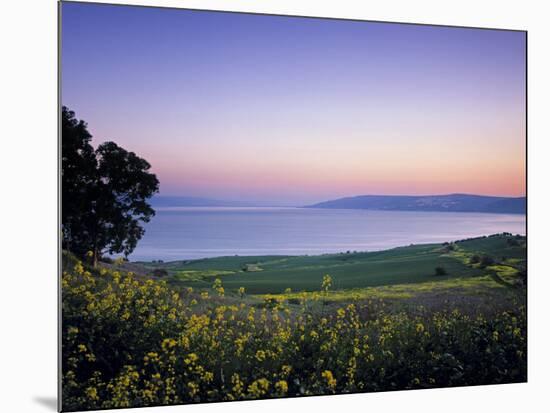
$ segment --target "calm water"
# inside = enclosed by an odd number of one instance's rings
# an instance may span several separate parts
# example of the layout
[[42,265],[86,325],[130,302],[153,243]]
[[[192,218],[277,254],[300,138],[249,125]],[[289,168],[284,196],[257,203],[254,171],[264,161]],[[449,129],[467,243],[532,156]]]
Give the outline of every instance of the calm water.
[[347,251],[373,251],[411,244],[441,242],[475,236],[504,232],[525,234],[525,215],[471,213],[421,212],[283,208],[231,208],[209,207],[156,208],[157,215],[145,227],[146,233],[131,256],[130,260],[174,260],[233,255],[255,255],[278,254],[289,255],[312,254]]

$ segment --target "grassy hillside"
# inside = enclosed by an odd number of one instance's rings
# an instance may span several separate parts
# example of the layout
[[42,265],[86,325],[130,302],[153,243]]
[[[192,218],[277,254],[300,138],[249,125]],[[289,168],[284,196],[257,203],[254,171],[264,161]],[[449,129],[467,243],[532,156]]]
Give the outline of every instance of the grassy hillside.
[[[525,266],[526,254],[525,239],[506,234],[461,241],[455,243],[414,245],[376,252],[366,252],[331,254],[312,256],[236,256],[164,263],[140,263],[149,270],[165,269],[171,282],[198,287],[209,287],[215,278],[221,278],[226,289],[235,290],[242,286],[251,294],[270,294],[282,293],[287,287],[295,291],[317,291],[324,274],[330,274],[333,280],[333,286],[335,290],[441,281],[450,279],[478,277],[505,271],[514,275]],[[473,256],[490,256],[493,265],[489,266],[470,262]],[[436,267],[442,267],[444,274],[436,275]],[[500,268],[491,268],[498,264]]]
[[[66,253],[63,257],[63,310],[62,337],[63,411],[295,396],[519,382],[526,381],[526,337],[525,238],[500,235],[451,243],[413,246],[378,252],[303,256],[228,257],[171,263],[116,263],[93,269]],[[437,265],[445,269],[446,275],[435,275]],[[150,275],[156,270],[167,274],[162,277]]]
[[[124,270],[125,264],[93,269],[66,253],[63,260],[62,360],[63,410],[67,411],[325,394],[430,388],[471,385],[522,382],[526,380],[526,332],[525,289],[521,284],[513,288],[513,278],[495,278],[497,272],[517,272],[522,263],[521,258],[513,258],[513,264],[498,262],[480,269],[478,263],[469,264],[470,258],[481,250],[502,253],[509,241],[496,238],[465,243],[468,249],[453,245],[407,247],[378,253],[315,257],[263,257],[258,262],[236,258],[164,265],[173,274],[165,277],[171,284],[152,276],[133,274]],[[428,268],[435,263],[453,264],[458,274],[445,276],[426,275],[423,282],[334,290],[330,279],[311,275],[309,282],[317,284],[317,291],[304,293],[289,292],[275,295],[253,295],[224,288],[230,280],[250,276],[256,287],[263,280],[270,289],[269,279],[255,278],[269,271],[285,275],[298,262],[306,275],[309,266],[322,272],[363,265],[374,273],[382,263],[390,264],[395,258],[400,264],[387,279],[402,280],[406,266],[420,263]],[[229,274],[219,277],[223,282],[212,282],[211,263],[223,266]],[[177,273],[181,265],[204,274],[191,276]],[[517,255],[523,246],[519,243],[508,252]],[[210,284],[204,288],[190,288],[187,283]],[[357,276],[345,277],[341,279],[360,280]],[[248,271],[242,272],[239,265],[246,265]]]

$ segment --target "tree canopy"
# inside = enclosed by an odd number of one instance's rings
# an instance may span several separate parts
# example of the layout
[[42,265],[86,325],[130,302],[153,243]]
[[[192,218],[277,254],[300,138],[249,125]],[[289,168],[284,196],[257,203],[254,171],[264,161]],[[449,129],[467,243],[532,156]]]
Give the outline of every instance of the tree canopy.
[[132,252],[145,232],[141,224],[149,221],[155,213],[147,200],[158,191],[159,183],[155,175],[149,171],[151,167],[146,160],[112,142],[105,142],[94,149],[91,143],[92,136],[88,130],[86,122],[76,119],[75,113],[64,106],[62,112],[62,225],[63,247],[80,256],[91,252],[94,265],[103,253],[122,253],[126,256]]

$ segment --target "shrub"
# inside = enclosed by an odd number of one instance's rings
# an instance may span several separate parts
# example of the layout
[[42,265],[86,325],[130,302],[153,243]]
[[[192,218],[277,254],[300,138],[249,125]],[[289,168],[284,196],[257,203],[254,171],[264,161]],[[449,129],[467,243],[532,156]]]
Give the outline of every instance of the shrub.
[[263,303],[266,308],[275,308],[280,304],[280,300],[276,297],[269,297],[269,296],[264,298],[264,302]]
[[480,263],[480,268],[485,268],[494,264],[494,260],[491,256],[487,255],[483,255],[481,258]]
[[439,266],[435,268],[435,274],[436,276],[440,276],[447,275],[447,272],[444,267]]
[[476,264],[481,262],[480,256],[478,255],[473,255],[470,259],[470,264]]
[[168,271],[166,269],[160,268],[155,268],[153,271],[153,275],[157,277],[164,277],[168,275]]

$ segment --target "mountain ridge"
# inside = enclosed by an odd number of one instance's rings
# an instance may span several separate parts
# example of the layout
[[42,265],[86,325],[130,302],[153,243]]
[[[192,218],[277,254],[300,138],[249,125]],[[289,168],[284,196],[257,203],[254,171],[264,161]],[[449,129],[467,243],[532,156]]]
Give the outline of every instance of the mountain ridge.
[[446,212],[476,212],[526,214],[526,197],[505,197],[455,193],[455,194],[417,196],[411,195],[362,195],[340,198],[304,206],[304,208],[354,209],[401,211],[423,211]]

